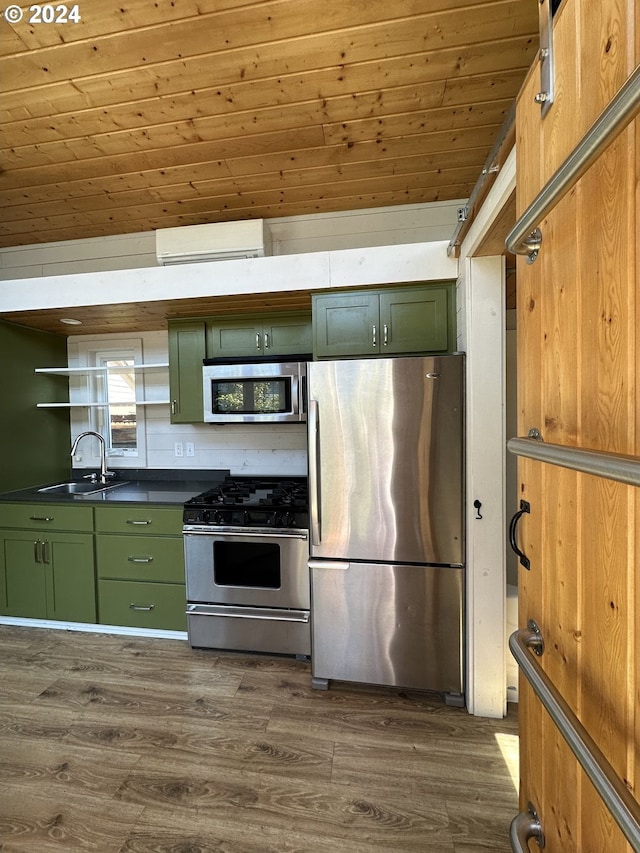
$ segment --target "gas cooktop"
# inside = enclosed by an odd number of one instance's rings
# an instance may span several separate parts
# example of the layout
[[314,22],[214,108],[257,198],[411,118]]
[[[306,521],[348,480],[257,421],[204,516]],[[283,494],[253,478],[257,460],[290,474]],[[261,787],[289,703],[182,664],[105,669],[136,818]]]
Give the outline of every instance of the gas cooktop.
[[308,492],[307,479],[303,477],[282,478],[278,477],[229,477],[213,488],[187,501],[184,506],[183,521],[185,525],[205,525],[215,527],[228,526],[290,528],[308,528]]

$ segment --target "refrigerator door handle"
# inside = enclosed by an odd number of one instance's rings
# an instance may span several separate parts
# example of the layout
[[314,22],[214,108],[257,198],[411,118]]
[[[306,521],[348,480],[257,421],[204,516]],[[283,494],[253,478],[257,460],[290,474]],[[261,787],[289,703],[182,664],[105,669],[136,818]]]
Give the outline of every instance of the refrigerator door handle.
[[349,569],[350,565],[350,561],[336,560],[324,560],[326,559],[319,560],[312,559],[308,560],[308,569],[337,570],[341,570],[345,571]]
[[309,477],[311,485],[310,498],[311,545],[319,545],[321,541],[321,518],[320,514],[321,494],[321,489],[319,475],[319,436],[318,432],[319,418],[318,401],[310,399],[308,415],[309,441]]

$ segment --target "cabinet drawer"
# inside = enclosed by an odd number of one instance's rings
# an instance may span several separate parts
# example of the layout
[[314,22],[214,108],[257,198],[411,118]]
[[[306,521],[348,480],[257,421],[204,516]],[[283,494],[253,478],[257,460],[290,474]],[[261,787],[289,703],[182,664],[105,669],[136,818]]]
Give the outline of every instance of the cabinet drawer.
[[152,534],[159,535],[176,535],[182,533],[182,507],[169,507],[165,508],[151,507],[133,503],[130,507],[96,507],[96,531],[101,532],[146,535]]
[[98,577],[132,580],[185,583],[183,537],[168,538],[148,536],[107,535],[96,535],[96,548]]
[[93,532],[93,508],[86,506],[82,507],[59,504],[30,504],[24,503],[8,504],[0,503],[0,527],[32,529],[42,532],[49,530],[80,531]]
[[131,581],[98,580],[99,622],[102,624],[186,631],[186,596],[184,584],[147,583]]

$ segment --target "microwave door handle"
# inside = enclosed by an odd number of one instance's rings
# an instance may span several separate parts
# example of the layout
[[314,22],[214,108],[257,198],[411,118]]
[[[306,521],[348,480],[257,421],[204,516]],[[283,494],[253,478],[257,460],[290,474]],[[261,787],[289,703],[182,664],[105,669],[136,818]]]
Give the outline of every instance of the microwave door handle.
[[293,374],[288,377],[291,383],[291,403],[292,415],[296,416],[299,415],[300,409],[300,385],[297,373]]
[[313,545],[321,545],[321,490],[319,464],[320,441],[318,429],[319,425],[319,410],[318,401],[310,399],[308,404],[309,430],[309,476],[311,485],[310,502],[311,540]]

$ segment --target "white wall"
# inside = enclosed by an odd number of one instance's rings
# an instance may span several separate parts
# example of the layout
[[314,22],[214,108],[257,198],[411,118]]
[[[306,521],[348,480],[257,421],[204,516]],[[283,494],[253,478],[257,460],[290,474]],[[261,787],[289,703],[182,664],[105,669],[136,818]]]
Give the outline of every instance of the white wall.
[[[507,676],[513,684],[513,674],[507,642],[507,612],[513,613],[515,589],[507,601],[505,532],[506,528],[505,495],[506,444],[505,439],[506,369],[505,342],[505,260],[504,256],[474,257],[476,251],[515,188],[515,149],[505,162],[461,246],[459,289],[462,293],[463,314],[459,332],[460,345],[467,353],[467,550],[468,564],[466,598],[467,612],[467,698],[469,710],[479,716],[499,717],[504,714],[507,699],[517,698],[513,690],[508,691]],[[473,501],[481,500],[482,519],[477,519]]]
[[[157,469],[228,469],[235,475],[306,475],[306,436],[304,424],[272,426],[263,424],[224,426],[204,424],[170,424],[169,403],[137,408],[144,421],[144,449],[140,456],[127,458],[110,457],[107,464],[110,469],[142,468]],[[73,336],[68,339],[69,367],[86,367],[88,351],[141,342],[143,363],[152,364],[166,363],[168,359],[168,336],[165,331],[121,335],[101,335]],[[139,398],[158,400],[169,400],[168,370],[138,372],[136,382],[145,384]],[[74,466],[80,468],[98,466],[97,442],[84,440]],[[71,437],[94,427],[86,408],[73,408],[71,418]],[[72,379],[71,399],[81,400],[86,391],[85,378]],[[194,457],[175,457],[175,442],[185,444],[190,441],[194,446]]]
[[[462,199],[444,202],[386,207],[333,213],[270,219],[267,223],[271,231],[274,255],[279,255],[449,240],[457,225],[457,210],[467,202]],[[155,231],[53,243],[36,244],[0,250],[0,280],[9,280],[126,269],[137,269],[157,266],[155,251]]]

